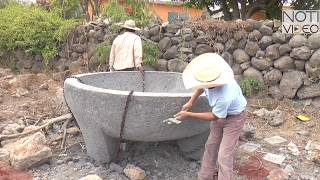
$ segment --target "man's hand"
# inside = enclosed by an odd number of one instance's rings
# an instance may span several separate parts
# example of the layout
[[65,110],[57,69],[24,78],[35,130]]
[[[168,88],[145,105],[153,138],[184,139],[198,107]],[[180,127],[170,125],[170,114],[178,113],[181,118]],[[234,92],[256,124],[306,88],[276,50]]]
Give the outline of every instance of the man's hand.
[[183,104],[182,111],[188,111],[192,108],[193,104],[189,101],[184,105]]
[[178,119],[176,120],[182,120],[180,121],[184,120],[190,116],[191,112],[184,111],[180,111],[180,112],[173,116],[176,118]]

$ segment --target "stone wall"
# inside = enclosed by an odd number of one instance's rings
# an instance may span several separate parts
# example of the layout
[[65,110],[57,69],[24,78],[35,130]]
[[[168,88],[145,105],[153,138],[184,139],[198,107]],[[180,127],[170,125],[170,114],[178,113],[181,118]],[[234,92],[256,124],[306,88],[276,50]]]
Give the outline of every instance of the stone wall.
[[[158,25],[157,24],[143,29],[140,34],[143,39],[157,44],[161,52],[155,65],[151,69],[163,71],[170,71],[181,72],[192,59],[198,55],[209,52],[215,52],[222,55],[232,68],[238,80],[250,76],[255,78],[264,83],[267,87],[271,96],[278,99],[286,98],[315,99],[316,102],[320,101],[320,87],[319,83],[320,69],[320,35],[313,35],[309,36],[299,35],[286,35],[281,33],[281,22],[268,20],[261,22],[262,21],[247,20],[244,28],[233,28],[232,32],[221,30],[215,34],[209,33],[216,30],[214,28],[210,30],[193,26],[189,23],[178,22],[164,26]],[[70,70],[74,72],[80,70],[83,72],[87,70],[107,70],[105,64],[100,64],[95,56],[96,45],[106,41],[111,43],[117,35],[112,33],[109,25],[102,22],[96,22],[77,27],[70,36],[68,42],[61,50],[58,58],[50,63],[50,66],[58,71]],[[215,28],[220,29],[219,25]],[[232,26],[238,23],[234,22]]]
[[272,21],[268,20],[263,22],[248,20],[249,26],[226,36],[227,33],[217,33],[213,38],[206,32],[192,28],[187,25],[180,25],[175,24],[167,26],[164,32],[160,34],[159,39],[157,34],[159,28],[156,26],[145,30],[144,35],[149,38],[157,42],[162,52],[155,68],[158,70],[165,70],[182,72],[185,66],[197,55],[208,52],[215,52],[221,54],[232,67],[237,79],[239,80],[245,77],[253,77],[262,82],[267,86],[271,96],[278,99],[287,98],[311,99],[316,98],[315,102],[320,100],[320,86],[318,83],[320,76],[320,35],[302,36],[304,35],[286,35],[281,32],[281,23],[278,21]]

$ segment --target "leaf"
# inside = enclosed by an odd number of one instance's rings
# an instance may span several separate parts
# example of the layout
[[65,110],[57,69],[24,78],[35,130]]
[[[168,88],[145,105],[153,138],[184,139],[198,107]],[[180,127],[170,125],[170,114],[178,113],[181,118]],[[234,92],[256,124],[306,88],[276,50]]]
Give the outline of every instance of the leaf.
[[311,120],[308,116],[302,115],[298,115],[297,118],[302,121],[310,121]]

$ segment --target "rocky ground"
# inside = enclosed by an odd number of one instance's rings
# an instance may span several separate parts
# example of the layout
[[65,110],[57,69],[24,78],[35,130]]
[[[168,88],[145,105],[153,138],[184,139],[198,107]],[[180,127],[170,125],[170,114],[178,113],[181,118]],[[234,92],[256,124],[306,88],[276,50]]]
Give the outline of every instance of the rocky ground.
[[[0,136],[2,148],[0,148],[0,179],[48,179],[52,180],[79,179],[89,175],[98,175],[101,179],[112,180],[138,179],[145,175],[146,179],[157,180],[195,180],[200,165],[199,161],[191,160],[184,157],[175,143],[171,142],[152,143],[128,142],[127,151],[123,153],[119,162],[108,164],[100,164],[92,160],[87,156],[84,141],[74,121],[70,121],[68,124],[62,121],[46,126],[39,132],[26,137],[21,137],[10,140],[6,140],[7,135],[27,132],[49,122],[47,119],[57,117],[68,112],[63,103],[63,94],[62,87],[63,79],[66,73],[27,75],[29,74],[16,75],[7,69],[0,68]],[[240,141],[235,161],[235,171],[236,179],[296,179],[313,180],[320,179],[320,125],[319,120],[320,116],[319,109],[310,105],[309,101],[293,101],[289,100],[277,101],[261,95],[250,100],[248,111],[249,116]],[[301,114],[310,117],[311,121],[300,121],[295,117]],[[67,133],[65,146],[61,149],[61,143],[65,129]],[[267,153],[277,154],[276,158],[265,160]],[[279,136],[276,143],[272,142],[274,136]],[[279,160],[278,164],[269,161]]]

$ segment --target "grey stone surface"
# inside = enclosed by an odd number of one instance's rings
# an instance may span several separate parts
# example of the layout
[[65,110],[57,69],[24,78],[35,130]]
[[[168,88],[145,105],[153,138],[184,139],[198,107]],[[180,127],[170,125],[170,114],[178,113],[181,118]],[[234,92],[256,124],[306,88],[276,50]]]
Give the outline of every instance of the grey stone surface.
[[151,36],[155,36],[159,34],[160,30],[160,26],[157,25],[151,28],[150,29],[150,34]]
[[212,52],[213,50],[214,49],[210,46],[206,44],[200,44],[198,45],[197,46],[195,52],[195,54],[199,55],[205,53]]
[[176,45],[180,43],[181,43],[182,39],[178,37],[172,37],[171,39],[172,45]]
[[245,70],[249,68],[251,66],[251,62],[249,61],[245,62],[244,62],[240,64],[241,69]]
[[294,61],[296,69],[299,70],[303,71],[305,68],[305,61],[303,60],[296,60]]
[[195,42],[202,44],[200,43],[206,43],[208,41],[208,37],[207,37],[203,35],[202,36],[198,36],[195,40]]
[[280,86],[279,87],[283,95],[287,98],[291,98],[295,97],[297,91],[303,84],[303,80],[305,75],[304,72],[298,71],[291,71],[289,72],[285,72],[280,82]]
[[247,31],[246,31],[243,29],[239,31],[234,34],[234,38],[236,41],[240,41],[241,39],[246,38],[248,34]]
[[307,43],[307,46],[311,49],[319,49],[320,47],[320,34],[311,34],[313,35],[309,36]]
[[279,48],[280,44],[273,44],[266,48],[266,54],[265,56],[270,59],[273,60],[279,58],[280,56]]
[[158,44],[159,47],[161,51],[165,52],[171,45],[172,43],[171,44],[171,39],[168,37],[164,37],[163,40],[162,38]]
[[168,70],[172,72],[183,72],[183,71],[188,64],[188,63],[182,60],[178,59],[171,59],[173,60],[169,60],[168,65]]
[[229,52],[230,53],[231,53],[236,49],[238,45],[237,41],[233,40],[235,39],[231,39],[227,41],[225,45],[225,51]]
[[280,86],[274,85],[276,86],[271,86],[269,89],[269,96],[270,94],[272,98],[280,100],[283,99],[284,96],[283,95],[279,87]]
[[246,44],[245,48],[245,52],[250,56],[255,56],[257,51],[260,49],[260,48],[257,42],[248,41]]
[[266,70],[270,68],[273,64],[273,63],[270,59],[266,58],[261,58],[261,59],[253,57],[251,61],[252,66],[255,68],[259,70]]
[[320,65],[320,49],[318,49],[318,50],[314,52],[310,59],[310,66],[313,67],[319,67]]
[[221,54],[221,55],[228,64],[232,67],[234,62],[233,60],[233,56],[228,52],[227,53],[226,51]]
[[320,85],[318,84],[314,84],[309,86],[304,86],[300,89],[299,90],[297,94],[297,96],[301,99],[306,99],[310,98],[319,97],[320,95]]
[[304,36],[300,35],[295,35],[290,39],[289,44],[292,48],[304,46],[302,45],[306,45],[307,41],[307,40]]
[[241,39],[238,43],[238,48],[240,49],[244,49],[246,45],[247,41],[247,40],[248,39],[245,38]]
[[264,80],[267,85],[274,85],[278,84],[282,77],[282,75],[281,71],[280,71],[277,69],[272,69],[272,70],[265,73],[264,76]]
[[271,36],[263,36],[259,42],[260,43],[258,43],[261,49],[264,50],[269,46],[271,45],[273,40]]
[[296,59],[303,60],[307,60],[309,59],[311,55],[311,51],[308,47],[304,46],[300,46],[302,47],[294,48],[293,48],[290,54],[290,56]]
[[194,39],[194,38],[193,34],[185,34],[184,33],[183,38],[185,41],[190,41]]
[[[104,162],[108,162],[113,158],[117,150],[122,116],[129,91],[134,90],[133,97],[129,104],[124,131],[124,139],[136,141],[160,141],[181,139],[194,136],[206,132],[209,128],[209,124],[205,122],[187,120],[178,125],[168,125],[162,121],[171,117],[175,114],[180,111],[181,107],[192,95],[190,90],[185,90],[180,73],[150,72],[145,73],[145,92],[141,92],[142,88],[142,78],[139,72],[94,73],[78,75],[85,84],[80,83],[77,79],[66,79],[64,84],[66,100],[72,111],[79,125],[85,140],[88,155],[96,160]],[[206,98],[202,95],[198,102],[194,106],[192,111],[197,112],[203,112],[210,111]]]
[[[208,131],[201,134],[191,137],[182,139],[177,141],[177,143],[180,149],[184,154],[186,156],[189,158],[193,159],[197,159],[197,160],[201,159],[201,157],[203,153],[197,153],[198,150],[204,151],[203,150],[209,134],[209,131]],[[197,155],[200,154],[200,157],[196,157],[193,155]]]
[[258,52],[257,50],[256,57],[259,58],[264,58],[265,56],[265,52],[261,50],[259,50]]
[[294,67],[294,63],[293,59],[289,56],[283,56],[281,57],[275,61],[274,62],[274,67],[282,71],[286,71],[290,69],[293,69]]
[[285,35],[282,33],[278,31],[274,33],[273,32],[272,38],[274,43],[278,43],[281,44],[286,42]]
[[249,77],[256,78],[254,79],[261,81],[259,82],[263,82],[263,76],[261,72],[256,69],[252,67],[249,67],[248,69],[243,72],[243,76],[245,77]]
[[281,46],[280,44],[279,51],[279,52],[281,56],[287,54],[285,53],[289,53],[292,49],[289,45],[290,44],[282,44]]
[[155,65],[155,69],[159,71],[168,71],[168,61],[164,59],[161,59],[157,60]]
[[261,31],[255,30],[253,32],[249,33],[248,38],[249,40],[254,42],[258,41],[262,38],[262,34],[259,32]]
[[236,49],[233,53],[233,57],[236,62],[238,63],[242,63],[250,60],[250,58],[246,52],[242,49]]
[[224,45],[220,43],[215,43],[213,46],[213,48],[214,52],[218,53],[222,53],[224,50]]
[[232,66],[232,69],[235,75],[239,75],[243,73],[243,69],[241,68],[240,64],[236,63]]
[[174,58],[177,54],[178,53],[177,50],[178,50],[177,46],[173,46],[168,49],[166,51],[163,55],[164,58],[168,60]]
[[308,60],[305,64],[305,69],[308,76],[308,77],[315,78],[319,77],[320,75],[320,70],[317,66],[313,67],[311,66],[309,61]]
[[273,30],[272,28],[265,25],[264,25],[258,30],[263,34],[261,35],[268,36],[272,36]]

